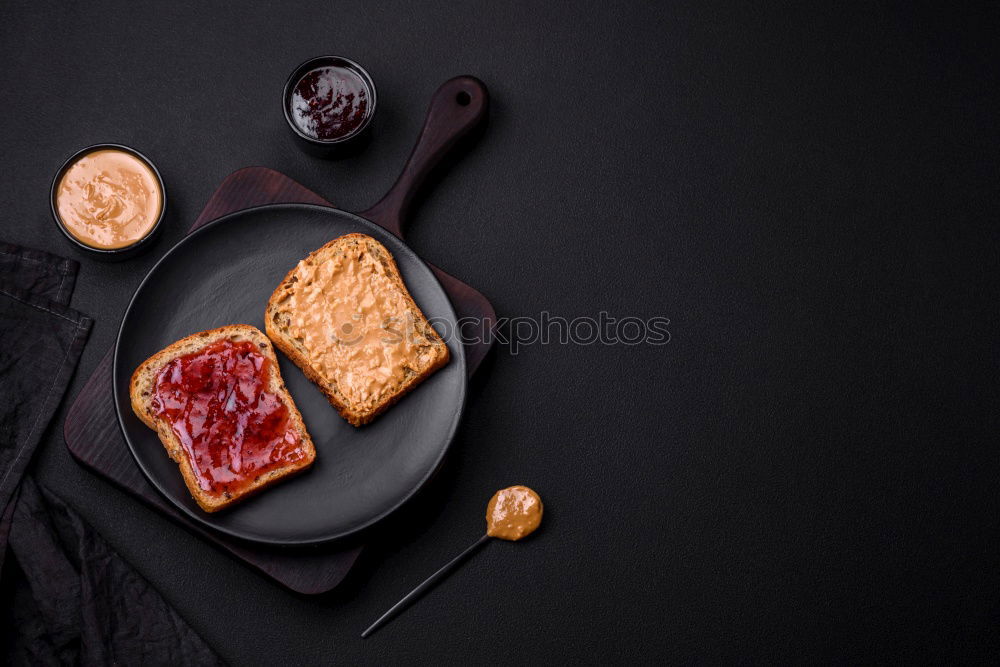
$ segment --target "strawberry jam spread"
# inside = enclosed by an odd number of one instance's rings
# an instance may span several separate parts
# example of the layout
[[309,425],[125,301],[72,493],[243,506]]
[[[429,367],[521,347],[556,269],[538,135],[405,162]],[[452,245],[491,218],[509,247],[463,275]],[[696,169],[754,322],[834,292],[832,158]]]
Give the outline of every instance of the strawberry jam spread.
[[300,434],[289,425],[289,409],[277,395],[266,391],[271,362],[253,342],[225,339],[211,344],[195,352],[170,360],[158,374],[151,406],[156,414],[170,425],[189,457],[201,489],[214,495],[235,494],[262,474],[305,457]]

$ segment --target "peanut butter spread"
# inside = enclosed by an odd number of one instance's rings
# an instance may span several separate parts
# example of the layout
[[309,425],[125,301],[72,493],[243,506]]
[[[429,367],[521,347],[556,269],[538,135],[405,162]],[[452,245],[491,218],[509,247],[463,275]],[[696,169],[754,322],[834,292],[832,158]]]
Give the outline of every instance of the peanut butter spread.
[[486,515],[487,525],[487,534],[492,537],[513,541],[519,540],[535,531],[540,524],[543,511],[543,504],[538,494],[530,488],[523,486],[512,486],[496,492],[489,502]]
[[84,244],[100,249],[113,249],[131,245],[146,236],[159,218],[163,202],[159,181],[151,167],[138,157],[126,151],[114,149],[102,149],[85,154],[73,163],[61,178],[56,191],[56,206],[59,217],[68,232]]
[[380,397],[429,362],[430,354],[425,336],[419,332],[406,295],[390,275],[388,267],[376,257],[359,247],[347,247],[345,251],[318,262],[301,261],[295,271],[296,284],[283,307],[290,313],[288,332],[310,356],[315,369],[328,384],[334,384],[344,397],[359,407],[369,407],[377,403]]

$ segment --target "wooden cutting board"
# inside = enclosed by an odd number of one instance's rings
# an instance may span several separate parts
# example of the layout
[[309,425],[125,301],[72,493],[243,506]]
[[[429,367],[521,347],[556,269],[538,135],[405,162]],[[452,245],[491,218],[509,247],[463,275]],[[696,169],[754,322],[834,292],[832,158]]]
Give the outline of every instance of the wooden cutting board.
[[[294,548],[275,548],[239,541],[197,525],[182,514],[147,481],[130,454],[119,427],[112,400],[112,350],[108,351],[70,407],[63,430],[68,449],[78,462],[294,592],[316,594],[331,590],[344,579],[364,547],[358,544]],[[488,110],[488,93],[484,85],[473,77],[458,77],[443,84],[435,94],[418,142],[397,182],[383,200],[362,215],[399,236],[413,196],[431,170],[463,137],[482,125]],[[256,206],[277,203],[304,203],[333,206],[330,202],[281,173],[264,167],[249,167],[230,174],[212,196],[190,230],[229,213]],[[458,318],[472,317],[491,324],[497,320],[492,306],[481,293],[438,268],[430,266],[451,300]],[[491,349],[491,341],[466,342],[467,371],[471,377]],[[456,93],[472,93],[459,98],[461,102],[455,105]]]

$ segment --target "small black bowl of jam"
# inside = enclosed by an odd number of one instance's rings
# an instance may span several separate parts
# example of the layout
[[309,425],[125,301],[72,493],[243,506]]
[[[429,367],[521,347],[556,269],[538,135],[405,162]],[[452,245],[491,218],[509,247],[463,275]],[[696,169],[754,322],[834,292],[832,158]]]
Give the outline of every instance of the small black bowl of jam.
[[367,141],[377,102],[376,90],[370,75],[356,62],[340,56],[320,56],[306,61],[296,68],[286,82],[283,95],[283,108],[286,121],[302,147],[311,154],[321,157],[342,157],[357,152]]

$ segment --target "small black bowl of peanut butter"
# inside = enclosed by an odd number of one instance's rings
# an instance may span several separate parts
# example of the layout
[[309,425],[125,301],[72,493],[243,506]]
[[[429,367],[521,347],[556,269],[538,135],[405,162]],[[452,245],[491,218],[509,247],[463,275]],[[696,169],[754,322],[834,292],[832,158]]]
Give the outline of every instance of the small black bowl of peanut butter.
[[113,261],[133,256],[150,245],[163,219],[166,207],[165,189],[159,172],[148,158],[133,148],[118,144],[99,144],[82,149],[70,157],[57,172],[51,186],[50,203],[53,216],[58,227],[71,243],[95,258]]

